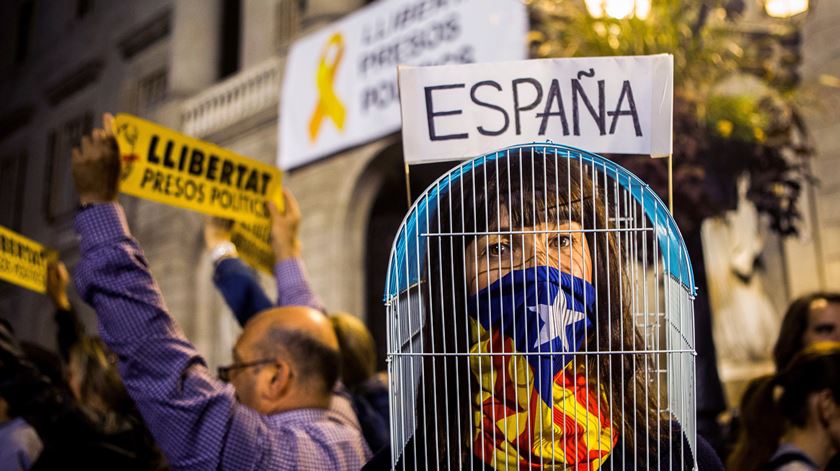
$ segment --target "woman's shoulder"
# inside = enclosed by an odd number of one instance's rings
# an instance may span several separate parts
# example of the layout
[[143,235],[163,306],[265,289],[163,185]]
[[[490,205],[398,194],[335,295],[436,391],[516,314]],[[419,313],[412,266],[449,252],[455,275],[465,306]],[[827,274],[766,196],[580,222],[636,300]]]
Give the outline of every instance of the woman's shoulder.
[[762,469],[768,471],[817,471],[820,469],[802,450],[795,446],[790,444],[781,444],[769,461]]
[[701,435],[697,435],[697,462],[699,471],[724,470],[724,466],[720,458],[712,447]]

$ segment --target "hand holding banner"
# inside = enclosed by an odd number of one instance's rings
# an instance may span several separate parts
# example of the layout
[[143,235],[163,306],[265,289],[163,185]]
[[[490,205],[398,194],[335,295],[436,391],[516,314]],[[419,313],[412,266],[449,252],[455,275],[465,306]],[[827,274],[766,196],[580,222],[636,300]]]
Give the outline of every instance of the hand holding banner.
[[46,293],[46,285],[47,265],[49,257],[49,251],[43,246],[34,241],[1,226],[0,227],[0,279],[42,294]]
[[271,274],[273,270],[274,258],[270,242],[270,219],[264,203],[272,201],[282,208],[281,171],[275,167],[247,158],[225,149],[130,115],[118,114],[114,122],[114,132],[120,149],[122,168],[120,189],[123,193],[170,205],[236,221],[232,230],[232,240],[244,261],[254,267]]
[[245,157],[228,150],[130,115],[117,114],[114,124],[114,131],[120,150],[122,164],[120,189],[123,193],[170,205],[247,223],[266,223],[270,220],[264,204],[270,200],[282,206],[281,185],[282,174],[279,169]]
[[530,141],[550,141],[602,153],[641,154],[666,157],[672,151],[673,58],[670,54],[661,55],[532,60],[513,62],[423,67],[399,66],[399,78],[405,160],[409,164],[433,161],[468,158],[496,149]]

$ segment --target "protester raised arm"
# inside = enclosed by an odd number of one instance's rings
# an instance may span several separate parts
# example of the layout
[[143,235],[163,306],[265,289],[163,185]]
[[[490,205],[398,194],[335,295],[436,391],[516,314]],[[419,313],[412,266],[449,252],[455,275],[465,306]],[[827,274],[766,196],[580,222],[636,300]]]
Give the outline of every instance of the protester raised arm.
[[[204,233],[205,243],[214,265],[213,282],[240,325],[244,326],[250,318],[262,311],[274,306],[259,283],[257,273],[240,259],[236,248],[232,242],[231,230],[233,221],[209,217],[205,223]],[[299,250],[290,247],[299,247],[300,243],[296,236],[290,238],[285,236],[290,229],[287,224],[288,216],[282,216],[281,227],[275,231],[285,240],[274,247],[280,246],[275,270],[278,293],[278,306],[288,306],[303,305],[324,312],[321,302],[311,289],[303,262],[299,257]],[[295,217],[299,220],[299,211]]]
[[299,237],[299,227],[301,220],[301,213],[297,201],[288,189],[284,189],[284,207],[282,211],[272,203],[268,204],[271,217],[272,231],[272,245],[275,255],[275,274],[278,293],[277,306],[307,306],[324,312],[324,308],[319,298],[311,288],[301,255],[302,244]]
[[[237,390],[212,378],[203,360],[170,316],[140,247],[129,232],[123,211],[116,199],[120,162],[116,143],[107,131],[96,130],[91,137],[83,137],[81,149],[73,150],[73,175],[82,205],[75,222],[81,241],[81,258],[75,276],[78,292],[96,309],[102,338],[116,355],[124,383],[172,467],[178,469],[358,469],[368,455],[348,403],[340,411],[333,401],[328,410],[312,404],[294,402],[295,397],[321,399],[322,395],[300,393],[315,370],[296,363],[292,357],[272,354],[265,358],[255,358],[267,334],[294,330],[271,329],[261,333],[247,327],[235,350],[236,362],[226,372],[237,371]],[[305,328],[297,332],[315,352],[338,350],[313,337]],[[235,398],[254,396],[260,399],[249,404],[239,404]],[[303,324],[312,316],[295,316]],[[281,341],[270,346],[284,347]]]
[[[231,229],[233,222],[216,218],[208,218],[204,231],[205,242],[214,264],[213,282],[240,325],[244,326],[250,318],[273,305],[259,283],[256,273],[242,262],[231,239]],[[321,301],[311,288],[300,253],[301,243],[298,236],[300,213],[296,202],[290,192],[285,190],[286,210],[280,211],[272,205],[268,205],[272,216],[272,244],[276,259],[275,272],[278,293],[277,306],[306,306],[324,312]]]
[[206,220],[204,231],[205,244],[214,265],[213,282],[240,325],[244,326],[251,317],[262,311],[273,307],[273,303],[266,294],[259,283],[256,272],[242,262],[231,239],[231,229],[233,225],[233,221],[213,217]]

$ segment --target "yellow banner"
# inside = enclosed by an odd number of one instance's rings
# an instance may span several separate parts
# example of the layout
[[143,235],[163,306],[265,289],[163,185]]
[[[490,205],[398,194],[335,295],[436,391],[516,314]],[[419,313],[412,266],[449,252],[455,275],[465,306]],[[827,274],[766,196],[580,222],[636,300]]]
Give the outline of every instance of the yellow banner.
[[231,231],[231,241],[236,247],[240,258],[249,265],[272,276],[275,260],[273,250],[270,242],[271,238],[271,228],[270,224],[251,224],[235,222]]
[[268,223],[270,217],[264,202],[273,201],[282,208],[281,171],[274,166],[268,165],[131,115],[119,114],[115,117],[114,128],[122,160],[121,189],[123,193],[166,204],[234,220],[248,224]]
[[46,292],[47,266],[48,259],[51,253],[43,246],[34,241],[1,226],[0,227],[0,279],[42,294]]

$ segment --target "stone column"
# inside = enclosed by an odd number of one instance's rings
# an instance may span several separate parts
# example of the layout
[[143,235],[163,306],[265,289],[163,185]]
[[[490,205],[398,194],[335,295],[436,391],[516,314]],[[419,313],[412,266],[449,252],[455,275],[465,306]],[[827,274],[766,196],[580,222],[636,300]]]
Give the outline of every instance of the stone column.
[[221,0],[175,0],[174,5],[169,73],[169,86],[172,97],[187,97],[214,83],[218,76],[221,33]]

